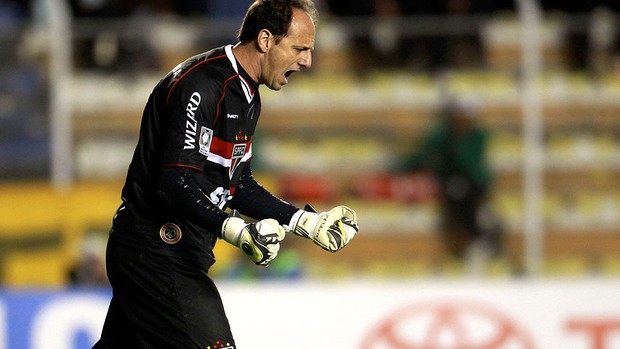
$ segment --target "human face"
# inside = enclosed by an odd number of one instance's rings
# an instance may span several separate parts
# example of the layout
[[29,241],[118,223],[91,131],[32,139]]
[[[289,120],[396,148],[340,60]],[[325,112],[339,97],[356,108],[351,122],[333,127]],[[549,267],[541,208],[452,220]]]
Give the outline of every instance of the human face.
[[281,40],[276,44],[274,35],[270,37],[270,46],[265,55],[264,65],[262,71],[262,82],[268,87],[273,90],[280,90],[282,86],[286,85],[291,74],[298,72],[303,68],[309,68],[312,63],[312,52],[314,48],[315,32],[315,27],[310,15],[299,9],[294,9],[291,24],[287,35],[281,38]]

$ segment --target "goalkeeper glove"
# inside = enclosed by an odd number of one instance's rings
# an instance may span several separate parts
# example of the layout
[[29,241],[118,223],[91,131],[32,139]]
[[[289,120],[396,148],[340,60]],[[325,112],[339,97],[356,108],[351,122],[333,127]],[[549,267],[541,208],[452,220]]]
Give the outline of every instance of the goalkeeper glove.
[[303,237],[308,238],[324,249],[331,252],[335,252],[343,248],[355,235],[359,229],[356,217],[356,213],[351,209],[345,206],[338,206],[326,212],[318,213],[308,204],[303,210],[299,210],[292,218],[289,228],[294,233]]
[[279,250],[280,246],[279,242],[285,237],[285,230],[275,219],[266,219],[253,223],[247,223],[238,215],[235,209],[230,215],[224,222],[222,226],[222,238],[226,241],[238,247],[249,256],[252,261],[259,265],[267,266],[276,256]]

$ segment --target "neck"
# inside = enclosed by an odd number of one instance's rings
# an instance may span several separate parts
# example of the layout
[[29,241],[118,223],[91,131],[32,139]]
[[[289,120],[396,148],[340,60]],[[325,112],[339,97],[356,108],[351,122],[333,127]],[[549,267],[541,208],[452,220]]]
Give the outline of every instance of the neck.
[[236,44],[233,48],[233,53],[238,63],[248,74],[255,82],[260,83],[259,79],[260,71],[260,57],[258,57],[257,50],[251,45],[255,44],[253,42],[244,44],[240,43]]

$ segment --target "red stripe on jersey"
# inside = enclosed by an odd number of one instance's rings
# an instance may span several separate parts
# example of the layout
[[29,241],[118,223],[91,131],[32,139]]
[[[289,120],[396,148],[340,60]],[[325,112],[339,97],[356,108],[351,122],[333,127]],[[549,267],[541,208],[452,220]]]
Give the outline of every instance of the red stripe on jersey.
[[248,152],[248,151],[252,142],[252,136],[247,142],[243,143],[236,143],[228,142],[219,138],[214,137],[212,141],[210,149],[210,153],[212,153],[222,157],[226,159],[231,159],[233,151],[234,146],[240,144],[245,144],[246,148],[244,154]]
[[206,59],[203,61],[198,63],[190,68],[177,79],[170,89],[167,96],[166,101],[166,107],[169,103],[169,99],[173,90],[180,81],[190,72],[197,67],[205,63],[213,60],[223,58],[227,56],[225,55],[221,55],[219,56],[213,57]]
[[162,166],[169,167],[181,167],[186,168],[200,172],[202,172],[202,169],[199,168],[194,166],[183,164],[162,164]]

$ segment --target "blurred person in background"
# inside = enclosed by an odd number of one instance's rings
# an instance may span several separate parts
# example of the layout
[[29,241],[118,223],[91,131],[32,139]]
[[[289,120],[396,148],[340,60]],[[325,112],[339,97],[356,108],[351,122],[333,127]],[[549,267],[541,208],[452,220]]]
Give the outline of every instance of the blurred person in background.
[[[375,63],[376,51],[373,46],[370,35],[372,28],[364,23],[349,23],[351,27],[347,27],[348,44],[353,52],[365,52],[365,55],[357,55],[355,60],[352,61],[352,68],[358,74],[363,74],[367,71],[368,67]],[[325,7],[330,14],[340,18],[336,20],[355,18],[368,19],[372,17],[374,13],[374,0],[325,0]]]
[[[400,0],[325,0],[326,8],[335,16],[349,21],[350,29],[349,38],[352,52],[366,52],[361,58],[358,54],[352,63],[358,74],[364,75],[370,70],[379,68],[399,68],[406,67],[410,69],[439,72],[448,68],[466,69],[477,68],[484,64],[483,49],[478,27],[484,22],[479,21],[477,26],[471,26],[471,22],[461,22],[463,18],[487,15],[515,9],[512,0],[481,1],[465,0],[420,1]],[[431,19],[446,15],[450,20],[441,25],[434,21],[431,29],[421,18]],[[438,35],[434,32],[438,30],[450,35]]]
[[46,77],[45,64],[41,64],[39,51],[30,49],[30,32],[28,24],[34,20],[35,5],[30,1],[0,0],[0,70],[0,138],[0,174],[2,178],[24,179],[45,178],[49,176],[50,148],[49,116],[47,111],[49,87]]
[[[574,16],[572,20],[566,23],[565,38],[563,53],[565,68],[571,71],[588,71],[596,77],[604,76],[610,71],[617,68],[618,63],[614,61],[614,55],[617,61],[620,51],[620,41],[618,40],[617,17],[620,10],[620,2],[613,0],[594,0],[573,2],[554,0],[541,0],[540,5],[546,13],[563,16]],[[579,23],[579,17],[586,15],[586,23]],[[587,27],[587,30],[574,30],[580,26]]]
[[448,256],[461,262],[466,262],[472,273],[480,272],[481,261],[487,256],[499,256],[501,249],[501,227],[497,218],[490,210],[488,201],[492,178],[492,174],[487,161],[487,151],[488,131],[477,121],[477,112],[472,102],[464,99],[453,99],[446,103],[441,112],[438,123],[425,132],[419,145],[406,155],[402,162],[401,170],[407,172],[430,170],[440,189],[441,221],[441,241]]
[[162,37],[153,38],[148,30],[153,30],[152,21],[178,16],[206,15],[206,6],[193,0],[183,0],[179,1],[165,0],[150,1],[142,0],[69,0],[72,15],[75,19],[73,26],[77,35],[74,41],[74,62],[79,69],[98,70],[110,73],[121,73],[128,76],[145,71],[159,70],[163,64],[161,55],[157,48],[156,40],[162,41]]
[[[122,203],[114,217],[106,252],[107,271],[113,294],[103,328],[101,338],[94,348],[201,348],[236,348],[219,293],[208,272],[215,259],[213,248],[219,238],[239,248],[256,264],[266,266],[275,258],[286,233],[292,233],[309,239],[327,251],[336,252],[345,246],[358,231],[355,212],[348,207],[338,206],[326,212],[318,213],[308,207],[301,209],[274,196],[255,180],[251,169],[253,139],[261,108],[259,87],[262,83],[272,90],[279,90],[288,83],[291,74],[311,66],[315,35],[316,9],[311,0],[256,0],[248,9],[239,32],[237,45],[222,46],[192,57],[181,63],[159,82],[151,94],[144,110],[139,139],[122,192]],[[269,314],[250,310],[247,315],[257,319],[258,326],[269,326]],[[278,299],[275,294],[273,300],[255,299],[267,310]]]
[[68,276],[70,285],[79,287],[84,286],[108,286],[109,284],[106,276],[105,267],[105,259],[103,252],[105,249],[105,235],[98,232],[92,232],[87,234],[81,243],[81,247],[77,258],[69,270]]

